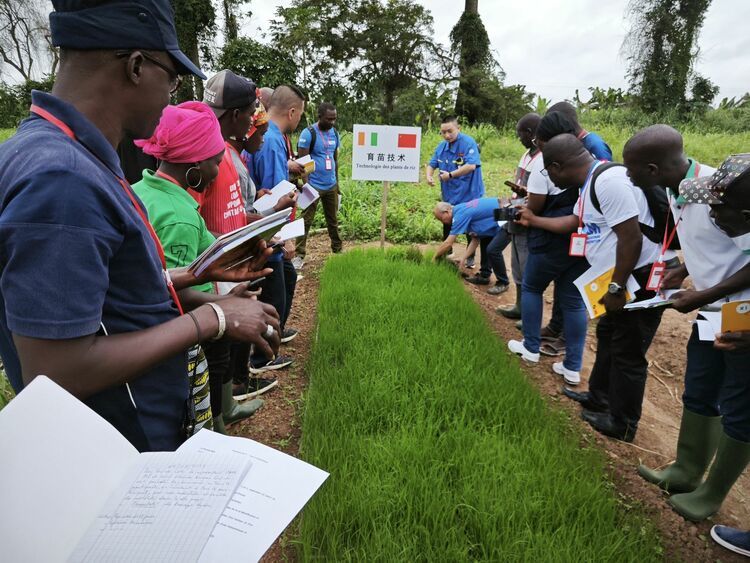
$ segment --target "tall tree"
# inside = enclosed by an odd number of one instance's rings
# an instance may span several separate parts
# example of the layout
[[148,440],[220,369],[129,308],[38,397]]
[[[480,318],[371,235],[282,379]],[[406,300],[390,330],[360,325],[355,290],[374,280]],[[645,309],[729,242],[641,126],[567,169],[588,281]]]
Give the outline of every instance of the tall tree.
[[[210,51],[216,30],[216,14],[211,0],[171,0],[175,15],[175,21],[179,45],[184,53],[200,68],[201,66],[205,69],[210,64],[212,59]],[[176,95],[178,101],[201,99],[203,95],[203,83],[199,78],[190,76],[185,79]]]
[[222,0],[223,15],[224,19],[225,39],[226,43],[235,40],[239,37],[240,24],[241,20],[240,7],[248,3],[249,0]]
[[705,93],[704,80],[693,73],[693,64],[698,54],[697,39],[711,0],[630,0],[628,11],[631,22],[631,29],[623,44],[623,51],[629,60],[629,76],[633,92],[637,95],[644,110],[661,113],[676,108],[683,110],[687,108],[687,91],[691,81],[700,84],[699,91]]
[[16,71],[25,82],[41,77],[45,73],[54,74],[58,62],[57,50],[52,46],[50,33],[45,9],[46,5],[36,0],[0,0],[0,59],[3,65],[11,68]]

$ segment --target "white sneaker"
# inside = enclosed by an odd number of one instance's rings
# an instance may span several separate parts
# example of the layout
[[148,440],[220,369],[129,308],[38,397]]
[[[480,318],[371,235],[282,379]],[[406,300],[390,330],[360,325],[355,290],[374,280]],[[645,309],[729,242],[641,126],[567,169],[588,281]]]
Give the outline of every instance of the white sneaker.
[[291,261],[292,265],[294,266],[295,270],[299,272],[303,267],[304,265],[304,261],[301,257],[297,256],[295,256]]
[[552,368],[553,372],[559,375],[563,376],[565,383],[572,386],[577,386],[580,382],[580,372],[570,370],[564,367],[563,362],[556,362],[552,364]]
[[521,356],[522,359],[529,362],[536,363],[539,361],[540,355],[539,353],[533,353],[528,350],[525,346],[522,341],[514,340],[508,340],[508,349],[512,352]]

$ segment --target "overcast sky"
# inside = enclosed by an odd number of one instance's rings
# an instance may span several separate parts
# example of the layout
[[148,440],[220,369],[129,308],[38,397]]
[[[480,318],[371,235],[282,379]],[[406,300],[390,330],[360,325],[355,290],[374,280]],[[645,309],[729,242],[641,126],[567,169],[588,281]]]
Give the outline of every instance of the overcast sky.
[[[587,86],[626,87],[626,62],[620,54],[622,41],[629,27],[625,16],[626,0],[479,0],[479,9],[497,58],[506,73],[506,84],[524,84],[528,90],[556,101],[573,96],[576,88],[580,88],[582,99],[587,99]],[[750,20],[750,0],[712,0],[699,41],[701,54],[696,70],[720,86],[721,91],[717,101],[724,96],[740,96],[750,90],[750,35],[747,31],[747,24]],[[436,38],[447,45],[450,31],[463,10],[464,2],[460,0],[417,0],[431,11],[435,21]],[[276,7],[290,4],[288,0],[265,1],[255,0],[249,4],[254,14],[245,29],[254,38],[274,19]]]

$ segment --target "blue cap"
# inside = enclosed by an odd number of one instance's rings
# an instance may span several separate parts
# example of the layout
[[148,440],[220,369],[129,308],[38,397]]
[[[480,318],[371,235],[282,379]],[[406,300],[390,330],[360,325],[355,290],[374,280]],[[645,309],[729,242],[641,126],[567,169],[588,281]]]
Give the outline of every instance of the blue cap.
[[98,2],[87,0],[51,0],[55,11],[49,15],[52,41],[55,46],[66,48],[83,50],[92,49],[139,49],[159,51],[166,51],[172,58],[179,74],[193,74],[205,80],[206,76],[201,71],[179,48],[174,21],[174,15],[169,0],[105,0]]

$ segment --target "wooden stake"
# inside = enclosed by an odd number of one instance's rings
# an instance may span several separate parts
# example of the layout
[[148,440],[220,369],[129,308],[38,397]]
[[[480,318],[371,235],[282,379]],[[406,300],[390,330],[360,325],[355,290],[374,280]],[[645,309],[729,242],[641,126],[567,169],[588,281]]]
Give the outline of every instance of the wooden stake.
[[382,202],[381,211],[381,218],[380,241],[380,245],[381,249],[384,249],[385,243],[386,223],[387,205],[387,201],[390,185],[390,181],[384,181],[383,184]]

